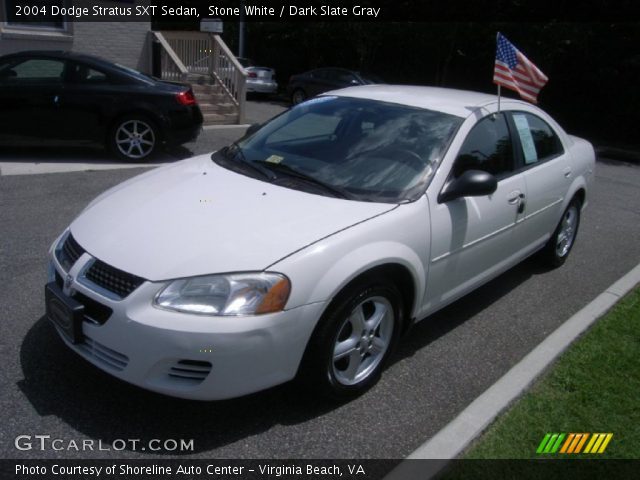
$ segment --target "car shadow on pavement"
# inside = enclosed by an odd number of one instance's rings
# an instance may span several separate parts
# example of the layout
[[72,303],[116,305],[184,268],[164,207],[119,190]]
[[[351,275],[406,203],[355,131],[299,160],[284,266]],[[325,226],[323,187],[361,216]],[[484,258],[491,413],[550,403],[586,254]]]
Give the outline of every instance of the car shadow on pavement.
[[534,256],[527,259],[496,278],[428,317],[411,328],[411,335],[405,335],[401,342],[392,362],[396,362],[411,356],[419,350],[441,337],[478,314],[534,276],[548,272],[549,268],[542,266]]
[[[106,445],[117,439],[140,439],[142,445],[153,439],[194,439],[194,450],[182,454],[191,454],[209,451],[264,432],[277,425],[294,425],[316,418],[341,407],[344,403],[324,399],[305,392],[297,383],[291,382],[262,392],[231,400],[205,402],[177,399],[147,391],[119,380],[99,370],[66,347],[48,320],[43,316],[29,330],[21,346],[20,357],[24,378],[18,382],[18,386],[40,416],[54,415],[89,438],[99,439]],[[474,316],[532,276],[546,271],[530,260],[514,268],[421,323],[412,329],[412,334],[405,337],[392,360],[392,364],[412,355]],[[150,453],[176,456],[182,452],[144,452],[137,450],[141,454]]]

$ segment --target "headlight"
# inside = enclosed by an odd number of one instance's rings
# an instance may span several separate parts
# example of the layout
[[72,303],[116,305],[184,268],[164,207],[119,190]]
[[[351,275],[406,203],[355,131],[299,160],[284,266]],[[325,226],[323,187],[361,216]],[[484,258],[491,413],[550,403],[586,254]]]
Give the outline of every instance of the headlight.
[[262,314],[275,312],[283,310],[290,292],[290,281],[283,275],[275,273],[250,273],[246,274],[211,275],[178,280],[174,281],[158,293],[154,300],[156,306],[181,312],[209,315],[233,316]]

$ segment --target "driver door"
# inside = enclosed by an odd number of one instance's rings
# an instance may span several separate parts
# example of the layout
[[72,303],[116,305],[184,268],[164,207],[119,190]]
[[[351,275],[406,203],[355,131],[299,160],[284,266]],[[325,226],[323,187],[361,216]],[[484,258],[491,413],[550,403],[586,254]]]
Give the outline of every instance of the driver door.
[[0,65],[0,139],[3,143],[18,144],[39,144],[44,138],[46,143],[59,138],[60,134],[65,127],[59,120],[59,102],[63,89],[63,75],[65,64],[63,60],[47,58],[25,58],[11,59],[11,64]]
[[502,271],[514,262],[514,257],[521,248],[516,243],[515,227],[524,217],[524,202],[526,187],[523,175],[514,171],[514,152],[509,126],[503,113],[482,118],[469,132],[457,156],[447,180],[449,182],[468,170],[482,170],[493,174],[498,181],[496,191],[490,195],[458,198],[442,203],[437,200],[437,191],[430,199],[430,213],[432,229],[432,240],[426,308],[451,302]]

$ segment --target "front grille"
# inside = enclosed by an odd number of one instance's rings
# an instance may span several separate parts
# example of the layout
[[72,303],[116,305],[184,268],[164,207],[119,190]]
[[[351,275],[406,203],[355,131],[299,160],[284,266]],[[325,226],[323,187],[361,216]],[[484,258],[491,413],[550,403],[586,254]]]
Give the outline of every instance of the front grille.
[[128,365],[129,359],[126,355],[109,348],[90,338],[85,335],[82,343],[78,344],[78,346],[83,353],[107,368],[118,371],[122,371]]
[[96,260],[86,272],[85,276],[88,280],[121,298],[125,298],[143,283],[144,279],[110,266],[100,260]]
[[58,260],[63,267],[65,271],[69,271],[73,264],[86,252],[78,243],[69,232],[61,249],[56,252],[56,256]]
[[191,384],[200,384],[208,375],[212,369],[212,365],[209,361],[186,360],[178,360],[169,370],[168,375],[176,379],[180,379]]

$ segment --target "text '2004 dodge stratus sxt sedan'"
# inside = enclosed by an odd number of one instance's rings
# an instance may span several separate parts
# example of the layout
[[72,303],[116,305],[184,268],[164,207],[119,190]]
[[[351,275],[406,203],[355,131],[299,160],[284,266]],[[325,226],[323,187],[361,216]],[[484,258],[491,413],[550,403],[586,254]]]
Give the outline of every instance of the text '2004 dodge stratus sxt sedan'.
[[415,320],[420,320],[535,253],[550,266],[561,266],[571,251],[593,178],[595,152],[587,141],[567,135],[555,121],[534,105],[503,98],[499,112],[495,96],[444,89],[380,85],[342,89],[297,105],[226,148],[145,173],[105,192],[88,206],[50,248],[50,281],[46,286],[47,311],[66,344],[89,361],[120,379],[163,394],[194,399],[220,399],[243,395],[297,378],[333,396],[347,396],[361,393],[375,382],[403,331]]

